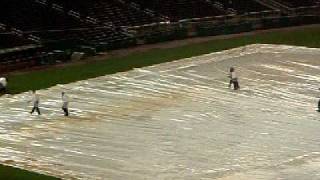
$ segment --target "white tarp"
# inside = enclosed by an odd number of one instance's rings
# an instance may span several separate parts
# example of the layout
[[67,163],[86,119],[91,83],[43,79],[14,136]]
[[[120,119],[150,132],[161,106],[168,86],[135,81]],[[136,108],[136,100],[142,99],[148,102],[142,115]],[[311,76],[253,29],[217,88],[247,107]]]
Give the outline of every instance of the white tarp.
[[[320,49],[274,45],[252,45],[244,47],[135,70],[57,86],[39,92],[41,100],[40,106],[43,116],[29,115],[31,108],[27,102],[30,98],[30,93],[24,93],[13,96],[0,97],[0,162],[30,170],[66,178],[129,180],[152,179],[198,180],[203,179],[271,179],[320,179],[320,114],[316,110],[319,93],[320,71]],[[241,91],[235,91],[228,89],[227,73],[230,66],[235,66],[240,81]],[[61,91],[66,91],[71,100],[70,106],[71,116],[67,118],[63,116],[60,98]]]

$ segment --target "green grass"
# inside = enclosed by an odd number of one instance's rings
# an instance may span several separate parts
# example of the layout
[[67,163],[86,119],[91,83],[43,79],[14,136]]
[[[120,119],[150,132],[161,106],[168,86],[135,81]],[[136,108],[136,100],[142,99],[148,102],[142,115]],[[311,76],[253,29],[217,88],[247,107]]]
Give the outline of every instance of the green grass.
[[[50,87],[59,84],[63,84],[85,79],[91,78],[123,71],[127,71],[131,69],[175,60],[204,54],[256,43],[277,44],[282,44],[303,46],[312,47],[320,47],[320,27],[311,27],[303,29],[281,32],[269,32],[256,35],[248,35],[240,37],[223,40],[214,40],[204,43],[192,44],[170,49],[155,49],[147,52],[131,54],[125,57],[117,58],[112,58],[107,60],[85,64],[80,64],[68,66],[61,68],[56,68],[19,74],[13,74],[9,76],[9,93],[13,94],[35,89],[41,89]],[[0,179],[20,179],[24,180],[31,179],[39,179],[43,180],[55,178],[34,174],[33,173],[4,166],[0,166]]]
[[156,49],[145,52],[131,54],[125,57],[113,58],[103,61],[85,64],[80,64],[58,68],[54,68],[47,70],[38,71],[12,75],[9,76],[9,93],[13,94],[23,92],[34,89],[36,90],[50,87],[59,84],[63,84],[85,79],[96,77],[108,74],[112,74],[118,72],[131,70],[131,69],[175,60],[199,55],[228,49],[255,43],[282,44],[315,47],[320,47],[320,27],[311,27],[308,28],[284,32],[271,32],[255,35],[250,35],[223,40],[213,40],[208,42],[188,45],[175,48],[163,49]]
[[58,178],[51,177],[34,173],[31,173],[31,172],[19,169],[6,166],[0,165],[0,179],[3,180],[58,180]]

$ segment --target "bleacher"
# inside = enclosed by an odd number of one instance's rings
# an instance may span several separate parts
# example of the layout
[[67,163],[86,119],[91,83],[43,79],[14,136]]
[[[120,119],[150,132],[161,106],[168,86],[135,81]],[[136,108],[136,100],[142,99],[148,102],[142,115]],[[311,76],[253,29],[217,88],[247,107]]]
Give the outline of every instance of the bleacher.
[[129,4],[123,1],[119,0],[87,0],[84,6],[83,2],[72,1],[64,0],[66,1],[58,0],[52,0],[62,6],[67,10],[74,10],[85,16],[89,16],[90,17],[98,20],[103,23],[111,23],[117,26],[137,26],[157,22],[162,20],[156,17],[152,14],[146,12],[134,4]]
[[1,29],[0,31],[0,49],[6,49],[15,47],[28,45],[30,44],[34,44],[34,42],[23,37],[20,37],[20,36],[13,33],[12,32],[4,31],[1,32]]
[[317,5],[317,2],[320,2],[320,1],[314,0],[276,0],[279,2],[291,8],[304,7]]
[[[104,25],[88,23],[67,14],[67,12],[57,10],[46,4],[38,3],[32,0],[9,0],[5,5],[7,6],[0,6],[0,22],[1,22],[9,26],[17,28],[21,30],[26,34],[31,34],[41,38],[44,41],[51,40],[80,39],[98,41],[102,42],[105,41],[113,41],[112,37],[113,38],[117,39],[125,37],[123,33],[114,31],[110,27],[108,28]],[[102,26],[105,28],[96,29],[100,26]],[[99,41],[98,37],[103,37]]]
[[206,17],[222,15],[226,13],[214,6],[209,2],[205,0],[164,0],[160,1],[156,0],[157,1],[143,0],[127,0],[127,2],[134,2],[138,4],[143,8],[152,10],[158,14],[159,14],[163,15],[167,17],[172,21],[177,21],[183,19],[193,18]]
[[36,2],[32,0],[10,0],[0,6],[0,22],[1,22],[9,26],[14,27],[20,29],[24,31],[35,31],[51,29],[66,29],[75,28],[79,27],[79,23],[75,20],[68,16],[62,13],[59,13],[53,9],[41,4]]
[[[67,39],[69,42],[74,41],[78,43],[89,44],[93,46],[102,43],[107,44],[110,48],[114,42],[125,41],[130,37],[121,30],[114,27],[92,23],[86,21],[70,15],[66,12],[54,8],[44,3],[40,3],[33,0],[5,0],[5,2],[1,2],[0,11],[0,21],[1,25],[0,32],[0,49],[4,49],[33,44],[46,44],[60,41],[65,42]],[[11,64],[23,64],[22,62],[32,61],[30,59],[39,59],[35,52],[22,50],[17,49],[14,53],[3,53],[0,60],[2,66]],[[33,37],[38,38],[39,42],[32,41],[25,37]],[[14,29],[17,33],[13,33],[10,29]],[[47,52],[50,52],[50,49],[46,49]]]
[[[166,24],[161,22],[184,22],[188,19],[195,21],[199,18],[209,19],[215,16],[222,16],[232,14],[245,14],[251,12],[257,12],[271,10],[257,0],[163,0],[83,0],[76,1],[65,0],[2,0],[0,3],[0,50],[31,45],[35,47],[27,50],[24,48],[16,48],[13,52],[7,53],[5,51],[0,53],[0,65],[2,68],[16,65],[19,67],[27,67],[42,64],[37,62],[59,46],[69,46],[64,49],[68,49],[76,48],[83,45],[102,50],[106,50],[130,46],[131,44],[135,44],[135,40],[130,33],[135,33],[133,29],[143,25],[155,24],[156,26]],[[147,39],[146,43],[160,42],[161,38],[169,40],[186,37],[188,34],[187,29],[180,28],[169,29],[164,29],[164,34],[161,29],[158,34],[156,29]],[[292,8],[319,5],[320,0],[273,0]],[[152,29],[155,26],[144,26]],[[65,45],[70,43],[74,45]],[[164,37],[157,35],[162,34]],[[29,62],[30,64],[24,65]]]
[[157,19],[152,17],[148,14],[141,10],[134,8],[127,4],[124,4],[116,0],[110,0],[106,1],[102,0],[98,1],[89,8],[89,16],[96,18],[104,22],[112,22],[114,25],[119,26],[134,26],[148,24],[152,23],[157,22]]
[[3,49],[11,48],[15,47],[28,45],[30,44],[34,44],[35,42],[23,36],[23,34],[19,31],[15,29],[11,29],[4,24],[2,23],[0,23],[0,50]]
[[223,4],[223,6],[226,10],[229,9],[233,9],[235,13],[240,14],[251,12],[257,12],[261,11],[270,10],[269,8],[259,3],[254,0],[218,0],[214,0],[216,1],[222,4]]

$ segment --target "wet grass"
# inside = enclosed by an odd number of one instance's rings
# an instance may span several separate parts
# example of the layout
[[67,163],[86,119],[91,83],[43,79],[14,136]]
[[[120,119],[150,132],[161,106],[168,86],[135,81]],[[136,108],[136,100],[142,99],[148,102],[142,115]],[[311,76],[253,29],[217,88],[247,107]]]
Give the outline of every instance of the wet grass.
[[[180,59],[228,49],[256,43],[273,44],[282,44],[302,46],[313,47],[320,47],[320,27],[310,27],[303,29],[280,32],[268,32],[256,35],[250,35],[222,40],[214,40],[203,43],[191,44],[175,48],[161,49],[156,49],[141,53],[136,53],[120,58],[112,58],[105,61],[93,62],[93,63],[73,65],[61,68],[54,68],[46,70],[37,71],[20,74],[14,74],[9,76],[9,87],[8,92],[11,94],[19,93],[35,89],[44,89],[59,84],[63,84],[114,73],[118,72],[127,71],[132,69]],[[30,179],[39,179],[43,180],[55,178],[45,176],[36,174],[26,171],[0,165],[0,179],[21,179],[25,180]]]

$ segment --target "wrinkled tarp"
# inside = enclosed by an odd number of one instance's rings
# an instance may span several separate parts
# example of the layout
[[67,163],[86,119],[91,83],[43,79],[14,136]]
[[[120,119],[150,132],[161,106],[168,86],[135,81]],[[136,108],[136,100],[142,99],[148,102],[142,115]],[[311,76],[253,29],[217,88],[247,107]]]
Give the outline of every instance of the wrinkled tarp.
[[[38,91],[41,99],[40,106],[43,116],[30,115],[31,105],[26,102],[31,98],[29,92],[11,96],[0,97],[0,162],[34,171],[65,178],[130,180],[151,179],[238,179],[320,179],[320,114],[316,111],[319,93],[320,71],[320,49],[274,45],[252,45],[225,51],[153,66],[77,82]],[[239,78],[241,91],[228,90],[229,80],[227,74],[230,66],[235,67]],[[61,108],[62,103],[60,97],[61,91],[65,91],[71,100],[70,105],[71,117],[64,117]]]

